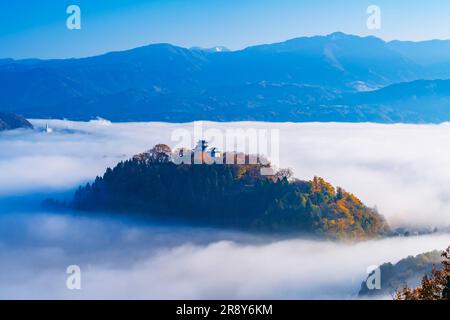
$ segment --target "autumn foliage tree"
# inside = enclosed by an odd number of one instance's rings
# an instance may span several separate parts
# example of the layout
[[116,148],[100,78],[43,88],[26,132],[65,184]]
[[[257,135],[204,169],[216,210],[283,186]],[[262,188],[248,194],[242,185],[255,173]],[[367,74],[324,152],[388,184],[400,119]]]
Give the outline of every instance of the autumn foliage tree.
[[422,278],[421,285],[416,288],[410,288],[406,287],[396,293],[396,300],[450,300],[450,246],[442,254],[443,261],[441,269],[434,267],[430,276],[426,275]]

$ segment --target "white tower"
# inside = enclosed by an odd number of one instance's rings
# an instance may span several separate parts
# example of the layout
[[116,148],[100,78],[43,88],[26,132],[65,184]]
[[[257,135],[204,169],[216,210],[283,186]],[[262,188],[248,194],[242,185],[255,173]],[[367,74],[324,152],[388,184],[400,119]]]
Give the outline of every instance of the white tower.
[[52,133],[53,131],[53,129],[48,126],[48,123],[46,123],[46,125],[45,132],[48,133]]

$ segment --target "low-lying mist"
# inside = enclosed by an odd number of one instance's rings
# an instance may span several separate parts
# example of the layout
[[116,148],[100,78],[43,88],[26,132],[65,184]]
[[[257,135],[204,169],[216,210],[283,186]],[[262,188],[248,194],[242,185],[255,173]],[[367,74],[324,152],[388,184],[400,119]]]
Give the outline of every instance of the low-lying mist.
[[[420,225],[436,227],[450,226],[450,194],[447,187],[450,175],[450,124],[430,125],[339,124],[335,123],[280,124],[253,122],[221,123],[203,122],[204,129],[213,128],[223,131],[230,128],[280,129],[280,166],[293,168],[296,178],[308,180],[317,175],[357,195],[369,206],[376,206],[392,225]],[[141,123],[128,123],[112,124],[106,121],[74,122],[54,120],[48,122],[56,131],[51,134],[20,130],[0,134],[0,195],[52,190],[71,189],[102,174],[107,166],[113,166],[119,161],[150,148],[157,143],[171,144],[171,135],[176,129],[183,128],[193,130],[193,124]],[[35,120],[34,125],[42,128],[47,121]]]
[[[77,216],[40,213],[25,214],[17,213],[0,214],[0,298],[46,298],[79,299],[83,298],[164,299],[253,299],[262,298],[285,299],[354,299],[362,281],[366,276],[367,267],[389,261],[395,262],[407,256],[437,249],[444,249],[450,242],[450,234],[368,241],[356,244],[298,239],[287,240],[266,238],[219,230],[173,226],[164,226],[108,216]],[[67,290],[66,285],[66,268],[70,265],[78,265],[81,269],[81,290]]]
[[[41,132],[47,121],[34,120],[36,131],[18,130],[0,133],[0,298],[147,298],[162,299],[229,298],[246,299],[269,298],[354,298],[369,266],[387,262],[395,262],[407,256],[447,247],[450,243],[450,235],[439,233],[427,236],[385,239],[356,243],[337,243],[304,239],[285,239],[264,237],[223,230],[166,225],[108,214],[85,215],[42,212],[37,204],[48,194],[70,195],[73,189],[103,173],[106,168],[160,143],[172,144],[171,135],[176,128],[193,129],[192,124],[142,123],[113,124],[105,121],[80,122],[48,121],[54,133]],[[376,206],[392,226],[411,225],[444,228],[450,226],[450,194],[446,186],[450,178],[450,124],[430,125],[324,124],[216,123],[205,122],[203,127],[223,130],[230,128],[280,129],[280,167],[292,167],[297,178],[308,180],[317,175],[354,193],[370,206]],[[70,265],[80,265],[82,273],[82,290],[67,290],[65,269]]]

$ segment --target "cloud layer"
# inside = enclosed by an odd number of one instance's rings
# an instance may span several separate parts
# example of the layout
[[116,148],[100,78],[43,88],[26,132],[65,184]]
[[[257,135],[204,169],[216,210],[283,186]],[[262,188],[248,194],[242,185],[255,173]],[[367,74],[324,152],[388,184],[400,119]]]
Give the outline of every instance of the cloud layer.
[[[395,262],[407,256],[446,247],[450,242],[450,234],[371,241],[355,244],[336,243],[303,239],[270,239],[230,232],[199,228],[167,227],[108,217],[75,217],[41,213],[27,214],[1,214],[0,221],[2,235],[0,239],[0,298],[115,299],[217,299],[348,299],[355,298],[368,267],[388,261]],[[66,285],[66,267],[74,264],[81,267],[81,290],[67,290]]]
[[[412,224],[438,226],[450,226],[450,193],[446,187],[450,177],[450,124],[428,125],[335,124],[331,123],[279,124],[243,122],[237,123],[219,123],[203,122],[204,131],[212,128],[223,132],[232,128],[280,129],[280,166],[293,168],[297,178],[310,179],[316,174],[354,193],[370,206],[377,206],[393,225]],[[57,131],[51,134],[17,131],[0,134],[0,195],[28,192],[57,190],[73,188],[102,174],[107,166],[113,166],[121,160],[148,149],[156,143],[163,142],[174,145],[176,141],[171,141],[172,133],[181,128],[193,132],[193,124],[140,123],[112,124],[105,121],[73,122],[59,121],[48,121]],[[46,122],[36,119],[33,124],[43,128]],[[196,142],[193,136],[191,144]]]
[[[37,194],[67,191],[103,173],[105,168],[161,142],[172,144],[171,135],[177,129],[193,130],[193,124],[136,123],[114,124],[103,121],[82,122],[48,121],[56,131],[49,135],[39,130],[0,132],[0,298],[238,298],[354,298],[368,266],[389,261],[394,262],[409,255],[446,247],[450,242],[450,235],[440,234],[429,236],[390,239],[352,244],[336,243],[298,239],[270,239],[232,232],[176,226],[164,226],[132,219],[125,220],[107,216],[78,216],[42,213],[33,204],[42,198]],[[450,125],[315,124],[219,123],[204,122],[204,129],[213,128],[223,132],[229,128],[280,129],[280,166],[292,168],[299,179],[308,179],[319,175],[357,195],[370,206],[377,206],[392,225],[450,226],[450,195],[446,187],[450,177]],[[74,263],[82,268],[82,291],[66,290],[66,267]],[[42,129],[47,122],[35,119],[34,125]]]

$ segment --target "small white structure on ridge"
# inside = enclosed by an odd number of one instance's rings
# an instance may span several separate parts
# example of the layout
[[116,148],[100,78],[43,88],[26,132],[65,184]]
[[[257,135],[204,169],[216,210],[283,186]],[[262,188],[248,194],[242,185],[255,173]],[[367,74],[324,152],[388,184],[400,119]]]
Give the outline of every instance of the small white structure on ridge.
[[48,123],[46,123],[45,132],[48,133],[52,133],[53,131],[53,129],[49,127]]

